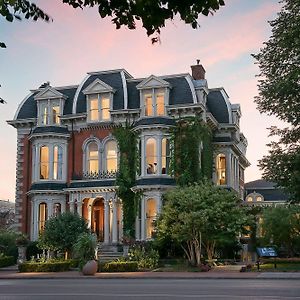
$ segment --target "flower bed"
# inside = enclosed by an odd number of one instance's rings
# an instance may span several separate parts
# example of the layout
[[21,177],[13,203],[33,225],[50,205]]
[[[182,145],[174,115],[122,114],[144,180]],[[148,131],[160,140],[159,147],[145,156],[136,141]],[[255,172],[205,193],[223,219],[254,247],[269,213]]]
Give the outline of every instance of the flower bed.
[[56,261],[54,262],[27,262],[20,264],[19,263],[18,269],[19,267],[19,272],[58,272],[69,271],[71,263],[70,261]]

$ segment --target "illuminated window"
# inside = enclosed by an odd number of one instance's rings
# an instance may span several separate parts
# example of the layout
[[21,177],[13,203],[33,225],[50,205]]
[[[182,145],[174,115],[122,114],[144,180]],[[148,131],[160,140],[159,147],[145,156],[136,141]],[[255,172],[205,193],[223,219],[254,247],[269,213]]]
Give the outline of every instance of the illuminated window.
[[47,125],[48,123],[48,103],[41,103],[40,107],[41,113],[41,124],[43,125]]
[[146,142],[146,166],[147,174],[156,174],[157,172],[157,147],[156,140],[153,138],[149,138]]
[[145,116],[151,116],[155,115],[153,113],[153,103],[152,94],[146,94],[145,97]]
[[248,203],[249,202],[253,202],[253,198],[250,196],[248,197],[247,198]]
[[105,146],[106,160],[106,170],[109,171],[116,171],[118,162],[117,161],[117,145],[116,141],[108,141]]
[[40,179],[49,179],[49,150],[48,146],[42,146],[40,149]]
[[110,120],[110,98],[108,94],[94,94],[88,96],[89,106],[88,115],[89,121],[93,122],[100,121],[105,121]]
[[146,201],[146,238],[152,238],[154,233],[154,223],[157,213],[156,200],[151,198]]
[[39,232],[42,232],[44,229],[47,218],[47,204],[45,203],[40,203],[39,206]]
[[157,94],[156,95],[156,112],[157,116],[161,116],[165,115],[165,110],[164,95],[163,93],[159,93]]
[[60,101],[54,100],[49,100],[45,101],[41,101],[39,105],[40,115],[40,124],[43,125],[59,125],[60,123]]
[[59,146],[55,145],[53,151],[54,156],[53,159],[53,179],[57,180],[61,180],[62,179],[63,161],[63,151],[61,146]]
[[93,142],[88,145],[88,172],[93,173],[98,172],[99,170],[99,162],[98,145],[94,142]]
[[256,199],[256,201],[260,202],[261,200],[262,202],[262,197],[261,196],[257,196]]
[[217,157],[217,184],[220,185],[225,185],[226,183],[226,158],[224,154],[219,154]]
[[169,140],[167,138],[163,138],[162,141],[162,166],[161,173],[164,174],[168,174],[169,165],[170,161],[170,149]]
[[57,124],[57,126],[60,122],[59,116],[60,112],[60,107],[56,105],[52,106],[52,124]]
[[165,95],[163,91],[159,89],[157,90],[153,89],[151,90],[146,90],[144,94],[144,100],[145,116],[164,116],[165,114]]

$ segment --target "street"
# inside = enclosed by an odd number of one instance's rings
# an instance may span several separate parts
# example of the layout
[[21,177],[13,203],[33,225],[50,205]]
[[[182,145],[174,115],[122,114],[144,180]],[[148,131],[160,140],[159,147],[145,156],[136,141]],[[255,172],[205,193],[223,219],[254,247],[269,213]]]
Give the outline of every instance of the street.
[[15,279],[16,280],[4,279],[0,279],[0,299],[10,300],[19,299],[62,299],[66,300],[71,299],[88,299],[115,300],[120,299],[124,300],[137,299],[202,299],[300,299],[300,284],[299,280],[263,279],[181,279],[112,279],[84,278],[82,279]]

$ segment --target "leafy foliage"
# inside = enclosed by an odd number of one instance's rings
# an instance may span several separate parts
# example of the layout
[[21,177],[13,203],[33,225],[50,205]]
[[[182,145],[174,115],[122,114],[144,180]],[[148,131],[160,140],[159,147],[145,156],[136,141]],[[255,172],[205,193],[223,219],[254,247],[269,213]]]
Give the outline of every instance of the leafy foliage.
[[77,240],[79,235],[83,233],[88,233],[89,231],[85,220],[78,215],[68,212],[66,212],[56,217],[53,217],[46,221],[45,227],[43,232],[40,237],[39,241],[39,245],[42,249],[46,249],[54,251],[61,250],[59,251],[70,252]]
[[137,141],[135,132],[132,130],[132,126],[126,122],[125,126],[121,126],[114,129],[113,133],[116,138],[117,139],[120,153],[119,169],[116,181],[116,185],[118,186],[117,195],[122,199],[123,207],[123,229],[125,234],[131,237],[135,237],[135,224],[137,195],[131,190],[135,183],[136,174],[137,166]]
[[16,239],[18,235],[16,232],[8,230],[1,230],[0,233],[0,253],[1,253],[6,256],[13,256],[16,260],[18,256],[18,250],[16,244]]
[[272,29],[272,34],[269,40],[265,44],[264,48],[260,49],[260,53],[253,55],[257,62],[260,68],[259,93],[255,100],[261,113],[265,113],[278,117],[279,119],[288,123],[289,127],[282,129],[271,127],[270,136],[276,136],[280,139],[267,145],[270,147],[269,154],[260,161],[260,167],[263,171],[263,176],[267,179],[277,182],[279,186],[284,187],[294,201],[300,201],[300,139],[300,104],[299,100],[300,90],[299,78],[300,78],[300,11],[300,2],[292,0],[284,0],[282,9],[279,13],[276,19],[270,22]]
[[243,208],[239,206],[240,200],[236,193],[220,188],[206,181],[185,187],[179,187],[166,193],[164,206],[158,222],[158,239],[168,236],[174,240],[180,242],[191,265],[201,265],[202,248],[204,246],[208,259],[212,259],[215,254],[215,250],[216,246],[229,241],[234,241],[238,233],[242,231],[248,220],[247,216],[243,213]]
[[300,207],[295,205],[296,206],[284,206],[268,207],[264,210],[262,215],[263,223],[262,227],[263,231],[263,241],[267,244],[273,244],[281,248],[286,249],[288,255],[293,256],[296,252],[300,251]]
[[[197,182],[205,178],[211,179],[212,171],[213,155],[211,137],[212,137],[210,129],[202,123],[200,119],[196,117],[192,118],[186,118],[178,120],[172,134],[172,142],[174,149],[172,149],[172,156],[171,169],[174,174],[177,184],[181,186]],[[201,149],[201,141],[202,145],[203,149]]]

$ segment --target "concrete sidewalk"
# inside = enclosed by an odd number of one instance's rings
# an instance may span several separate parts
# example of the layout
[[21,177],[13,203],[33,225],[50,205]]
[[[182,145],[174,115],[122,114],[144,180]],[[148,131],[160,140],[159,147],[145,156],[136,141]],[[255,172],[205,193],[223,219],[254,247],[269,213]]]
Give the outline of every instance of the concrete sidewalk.
[[246,272],[242,273],[237,271],[217,271],[213,270],[208,272],[134,272],[112,273],[97,273],[93,276],[83,276],[80,272],[76,271],[46,273],[19,273],[15,265],[15,267],[4,268],[0,269],[0,279],[84,279],[92,279],[90,278],[101,279],[151,279],[287,279],[300,280],[300,272]]

